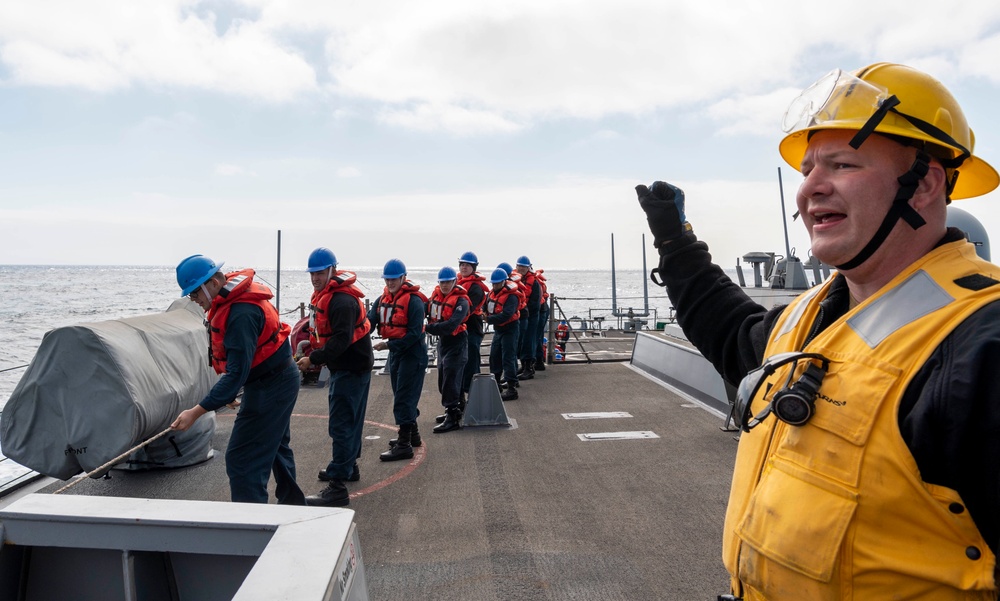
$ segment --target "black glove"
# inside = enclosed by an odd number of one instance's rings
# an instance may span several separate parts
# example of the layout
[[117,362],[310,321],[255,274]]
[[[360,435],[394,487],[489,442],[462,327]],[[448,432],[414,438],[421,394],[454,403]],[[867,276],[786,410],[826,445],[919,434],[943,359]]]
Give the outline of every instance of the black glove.
[[655,181],[650,189],[641,184],[635,187],[641,207],[647,215],[647,221],[654,238],[654,246],[659,249],[662,244],[678,238],[686,231],[690,229],[685,219],[684,208],[685,195],[681,189],[662,181]]

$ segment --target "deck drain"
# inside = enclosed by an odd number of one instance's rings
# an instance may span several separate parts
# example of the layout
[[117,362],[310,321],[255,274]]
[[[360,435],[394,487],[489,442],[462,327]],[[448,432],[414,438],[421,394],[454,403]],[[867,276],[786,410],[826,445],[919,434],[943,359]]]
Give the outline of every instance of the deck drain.
[[594,412],[572,413],[563,413],[562,415],[566,420],[579,419],[591,419],[614,418],[628,418],[633,417],[630,413],[622,411],[611,411],[609,412]]
[[583,441],[612,440],[647,439],[658,438],[660,437],[651,431],[630,431],[626,432],[614,432],[592,433],[583,433],[577,435]]

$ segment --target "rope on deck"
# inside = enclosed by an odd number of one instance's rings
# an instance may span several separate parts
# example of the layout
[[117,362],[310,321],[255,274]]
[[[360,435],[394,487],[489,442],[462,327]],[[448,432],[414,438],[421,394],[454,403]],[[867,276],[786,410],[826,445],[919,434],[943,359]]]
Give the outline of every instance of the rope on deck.
[[88,473],[81,476],[76,480],[55,491],[53,494],[59,494],[78,484],[92,475],[108,469],[125,459],[129,455],[147,445],[164,436],[173,430],[172,426],[168,428],[158,434],[135,446],[118,456]]

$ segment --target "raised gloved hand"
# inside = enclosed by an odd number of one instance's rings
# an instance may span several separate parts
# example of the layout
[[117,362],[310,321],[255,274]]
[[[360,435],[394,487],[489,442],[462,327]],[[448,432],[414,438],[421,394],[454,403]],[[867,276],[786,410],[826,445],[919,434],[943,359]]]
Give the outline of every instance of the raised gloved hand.
[[643,185],[635,186],[639,202],[647,217],[647,221],[654,238],[654,246],[660,248],[661,244],[678,238],[686,231],[691,229],[685,220],[684,206],[685,196],[682,190],[668,183],[661,181],[655,181],[650,189]]

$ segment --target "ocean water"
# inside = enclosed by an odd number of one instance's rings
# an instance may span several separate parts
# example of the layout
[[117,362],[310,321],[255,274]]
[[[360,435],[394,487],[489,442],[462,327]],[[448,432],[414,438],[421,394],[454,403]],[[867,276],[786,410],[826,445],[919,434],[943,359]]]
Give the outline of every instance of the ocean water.
[[[55,328],[83,323],[104,321],[164,311],[179,295],[173,266],[0,266],[0,324],[0,406],[6,403],[46,333]],[[565,318],[596,323],[595,317],[603,317],[603,327],[616,327],[620,321],[612,314],[612,274],[609,270],[545,270],[549,291],[556,296]],[[312,290],[308,276],[302,269],[283,269],[281,274],[279,306],[283,320],[293,325],[300,319],[299,303],[308,304]],[[617,309],[623,313],[631,307],[637,313],[644,312],[643,288],[644,274],[639,270],[618,270],[616,274]],[[649,328],[669,317],[670,304],[663,290],[649,282]],[[370,299],[376,297],[383,289],[380,268],[356,269],[359,281]],[[434,288],[437,269],[411,269],[407,277],[429,293]],[[257,278],[275,290],[278,280],[276,271],[263,269],[257,272]]]

